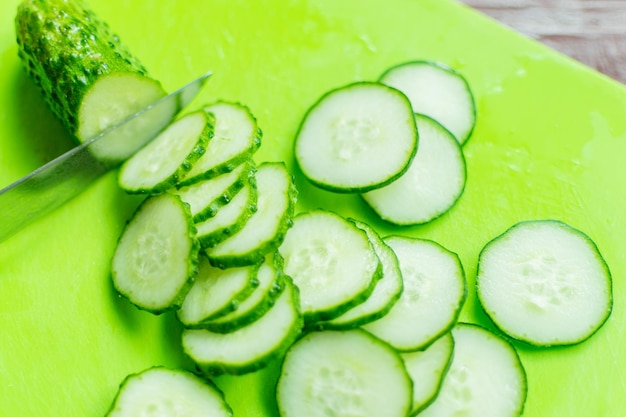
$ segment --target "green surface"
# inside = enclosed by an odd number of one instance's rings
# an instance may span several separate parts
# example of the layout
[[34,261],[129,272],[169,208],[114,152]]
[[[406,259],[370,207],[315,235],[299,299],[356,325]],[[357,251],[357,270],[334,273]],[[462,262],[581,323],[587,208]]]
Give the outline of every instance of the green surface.
[[[622,241],[626,231],[626,163],[626,90],[622,86],[500,26],[449,0],[334,1],[244,1],[94,0],[90,4],[169,91],[212,69],[215,75],[190,108],[219,99],[242,101],[256,116],[265,136],[256,160],[283,160],[294,170],[291,148],[302,115],[326,90],[358,80],[375,80],[388,67],[413,59],[441,60],[466,75],[476,97],[478,120],[474,135],[465,146],[469,179],[465,192],[453,210],[428,226],[395,229],[376,220],[357,196],[338,196],[310,187],[299,174],[300,208],[326,207],[372,224],[381,234],[396,233],[432,238],[460,255],[472,288],[479,251],[487,241],[521,219],[558,218],[587,233],[598,245],[614,275],[615,307],[607,323],[593,338],[578,346],[554,349],[532,349],[517,345],[528,373],[529,391],[525,417],[578,416],[615,416],[623,414],[626,386],[624,345],[626,264]],[[0,245],[0,416],[102,416],[125,375],[153,365],[189,365],[179,346],[180,328],[171,314],[155,317],[134,308],[114,293],[109,276],[109,261],[122,226],[140,200],[118,190],[113,171],[70,203]],[[0,5],[0,186],[10,183],[73,145],[19,64],[12,21],[17,0],[4,0]],[[218,381],[239,417],[274,416],[272,369],[243,378],[221,377]],[[462,313],[462,319],[487,324],[472,290]]]

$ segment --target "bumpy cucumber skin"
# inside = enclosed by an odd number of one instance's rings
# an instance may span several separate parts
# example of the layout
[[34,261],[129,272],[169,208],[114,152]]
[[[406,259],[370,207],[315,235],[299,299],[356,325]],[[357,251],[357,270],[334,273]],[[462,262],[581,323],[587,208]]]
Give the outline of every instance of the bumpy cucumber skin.
[[[262,142],[263,133],[257,124],[251,147],[245,152],[237,155],[225,162],[194,176],[184,177],[179,181],[179,186],[186,186],[191,185],[199,181],[216,177],[216,176],[230,172],[243,163],[252,159],[252,157],[260,147]],[[213,103],[207,104],[203,107],[205,111],[210,112],[210,107],[219,104],[226,104],[239,107],[246,111],[250,118],[256,124],[256,119],[248,107],[240,103],[220,100]]]
[[[189,206],[185,203],[175,194],[166,194],[177,200],[186,214],[187,222],[187,231],[191,241],[191,247],[189,252],[186,283],[182,286],[180,290],[169,305],[163,308],[155,309],[134,303],[127,294],[117,291],[121,296],[126,299],[137,308],[151,313],[155,315],[159,315],[170,311],[177,310],[182,304],[188,292],[191,288],[195,280],[198,270],[199,257],[200,249],[200,245],[196,237],[196,229],[193,222]],[[131,219],[126,225],[126,229],[131,224],[132,218],[136,216],[142,209],[147,200],[146,198],[143,203],[139,205]],[[124,234],[125,228],[120,235],[118,242],[120,241]]]
[[201,376],[191,372],[180,369],[170,369],[163,366],[153,366],[153,367],[134,373],[128,374],[119,385],[118,391],[108,410],[105,414],[105,417],[109,416],[114,412],[117,405],[117,402],[127,383],[131,382],[134,378],[139,377],[143,374],[155,370],[159,370],[161,369],[172,372],[187,374],[193,377],[198,378],[199,382],[206,384],[211,389],[215,391],[221,399],[225,410],[232,416],[233,412],[225,399],[224,393],[209,379],[201,377]]
[[[287,192],[288,206],[283,216],[280,220],[277,232],[271,239],[263,243],[254,250],[243,254],[238,254],[218,256],[214,256],[209,248],[205,253],[213,265],[220,268],[236,267],[250,265],[262,261],[266,255],[276,251],[283,241],[287,232],[292,225],[294,216],[298,193],[293,175],[289,174],[289,184]],[[283,167],[287,173],[284,162],[264,162],[258,167],[261,168],[265,165],[278,165]]]
[[133,73],[147,77],[147,70],[128,50],[120,41],[119,37],[112,32],[107,24],[101,20],[79,0],[25,0],[19,6],[15,20],[18,54],[24,64],[29,75],[40,88],[47,103],[53,112],[73,136],[77,134],[79,108],[85,94],[100,77],[117,72]]
[[[479,255],[479,261],[477,267],[476,281],[474,287],[480,307],[483,312],[497,329],[508,337],[529,346],[541,348],[549,348],[563,346],[570,346],[577,345],[586,341],[598,332],[604,325],[611,315],[614,303],[612,274],[607,263],[595,242],[585,233],[559,220],[551,219],[545,220],[531,220],[521,221],[515,224],[505,231],[491,240],[484,246]],[[599,262],[605,271],[608,282],[609,294],[609,305],[603,319],[598,323],[596,327],[585,336],[573,341],[569,341],[564,343],[550,343],[552,344],[538,343],[530,339],[509,334],[508,330],[504,328],[500,324],[485,307],[481,294],[480,285],[481,267],[480,260],[485,252],[496,242],[514,229],[535,222],[540,222],[551,223],[572,231],[576,233],[585,240],[594,251]]]

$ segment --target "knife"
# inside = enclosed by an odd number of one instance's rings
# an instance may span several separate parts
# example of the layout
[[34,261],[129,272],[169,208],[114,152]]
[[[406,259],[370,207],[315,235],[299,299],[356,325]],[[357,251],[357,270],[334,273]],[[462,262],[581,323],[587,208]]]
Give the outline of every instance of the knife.
[[[129,157],[139,149],[131,149],[114,159],[97,158],[94,150],[106,149],[107,145],[115,142],[115,133],[147,120],[159,111],[170,106],[175,109],[172,118],[196,96],[213,72],[208,72],[166,96],[156,101],[92,138],[73,148],[22,178],[0,190],[0,242],[5,240],[35,220],[53,211],[84,191],[90,183]],[[153,139],[157,135],[151,135],[138,144],[139,148]]]

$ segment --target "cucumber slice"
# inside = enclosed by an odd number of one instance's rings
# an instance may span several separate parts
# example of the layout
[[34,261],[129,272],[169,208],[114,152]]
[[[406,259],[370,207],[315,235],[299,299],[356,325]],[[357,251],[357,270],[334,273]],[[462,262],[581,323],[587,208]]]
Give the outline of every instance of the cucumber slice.
[[460,260],[457,255],[432,241],[402,236],[393,236],[383,239],[394,251],[398,259],[403,279],[404,287],[402,295],[386,315],[379,319],[364,325],[363,328],[389,343],[400,351],[411,351],[423,349],[450,330],[456,322],[467,293],[464,273]]
[[344,218],[334,213],[318,210],[298,214],[278,251],[285,260],[285,273],[291,277],[300,290],[303,315],[308,326],[317,322],[330,320],[340,315],[369,297],[382,274],[382,267],[366,233]]
[[232,171],[215,177],[210,179],[200,181],[189,186],[182,187],[177,190],[172,192],[180,196],[182,200],[189,204],[194,222],[198,223],[216,215],[217,211],[222,207],[230,202],[237,193],[250,181],[250,177],[255,175],[256,169],[254,162],[250,160],[243,163]]
[[417,149],[418,136],[412,110],[408,99],[400,92],[382,84],[367,82],[359,82],[331,91],[322,97],[306,114],[295,139],[295,157],[303,173],[312,183],[327,190],[339,192],[365,192],[391,182],[405,172]]
[[260,165],[256,174],[258,197],[257,211],[251,216],[241,230],[214,246],[204,251],[213,265],[224,268],[251,264],[262,261],[267,254],[277,249],[282,242],[285,234],[291,225],[296,202],[296,191],[293,179],[282,162],[265,162]]
[[252,174],[248,179],[248,183],[239,191],[229,203],[221,207],[215,215],[195,224],[198,231],[198,238],[202,248],[206,250],[218,244],[240,231],[246,224],[253,214],[257,211],[258,196],[256,176]]
[[260,146],[262,133],[258,127],[256,120],[247,107],[237,103],[221,101],[204,107],[204,110],[216,116],[215,134],[207,151],[194,165],[189,172],[184,175],[180,182],[181,185],[189,185],[203,179],[211,178],[230,171],[244,162],[251,159]]
[[203,327],[207,330],[218,333],[227,333],[235,331],[254,322],[262,316],[270,309],[284,289],[286,280],[281,270],[278,266],[275,257],[280,255],[275,254],[267,257],[257,273],[257,285],[253,292],[246,298],[240,302],[234,310],[225,315],[206,322]]
[[454,340],[451,332],[448,332],[429,346],[426,350],[400,353],[408,372],[413,382],[413,402],[412,409],[409,415],[415,416],[435,399],[441,387],[444,378],[448,370],[452,360],[454,347]]
[[464,144],[470,137],[474,128],[476,117],[476,109],[472,92],[466,79],[458,72],[441,63],[429,61],[411,61],[391,68],[382,75],[379,81],[384,84],[391,86],[403,92],[409,99],[414,112],[427,115],[436,120],[454,135],[460,144]]
[[[23,0],[17,8],[15,26],[19,55],[29,75],[40,88],[47,103],[53,112],[77,141],[84,142],[164,96],[165,92],[158,81],[148,77],[146,69],[102,20],[81,2],[72,0]],[[178,109],[170,103],[150,111],[150,116],[138,119],[105,140],[94,145],[90,150],[99,158],[120,161],[126,158],[168,124]]]
[[455,344],[452,362],[436,398],[427,408],[420,412],[419,417],[443,417],[459,415],[467,417],[517,417],[522,414],[527,394],[527,384],[525,371],[517,353],[510,343],[476,324],[459,323],[452,331]]
[[112,277],[114,286],[118,292],[139,308],[158,314],[179,307],[191,285],[197,270],[199,246],[195,237],[195,231],[188,208],[177,196],[165,193],[147,198],[140,206],[122,233],[112,259]]
[[251,372],[265,367],[272,361],[281,358],[300,333],[302,326],[302,318],[299,312],[298,290],[288,281],[286,287],[274,304],[263,316],[251,324],[233,332],[221,334],[202,329],[189,329],[183,330],[182,343],[184,351],[197,365],[205,373],[215,375],[224,373],[239,374]]
[[317,417],[340,416],[379,417],[405,417],[411,408],[412,384],[399,354],[384,342],[359,329],[344,331],[325,331],[309,333],[300,339],[290,348],[285,357],[277,384],[276,393],[279,412],[282,417]]
[[233,414],[221,391],[209,382],[189,372],[178,369],[171,369],[159,366],[148,369],[138,373],[129,375],[121,384],[117,395],[106,417],[167,416],[202,417],[209,415],[213,417],[231,417]]
[[183,116],[170,125],[153,140],[125,162],[120,169],[118,182],[121,188],[130,193],[157,193],[173,187],[183,173],[188,171],[195,161],[203,154],[208,143],[213,134],[213,117],[203,111],[198,111]]
[[183,325],[190,328],[195,327],[202,327],[205,322],[228,314],[238,308],[240,303],[246,299],[256,288],[260,284],[257,276],[260,265],[255,265],[237,268],[232,268],[225,270],[213,267],[205,257],[201,257],[199,262],[198,273],[193,284],[180,308],[177,312],[177,316]]
[[383,219],[391,223],[399,225],[410,225],[426,223],[433,220],[449,210],[457,201],[463,193],[466,181],[466,166],[464,156],[460,146],[452,134],[434,120],[426,116],[415,114],[416,120],[420,135],[420,145],[417,153],[406,173],[396,180],[385,186],[361,195],[366,203]]
[[479,300],[484,310],[499,328],[510,336],[533,345],[546,346],[575,344],[586,340],[598,330],[608,318],[613,307],[611,275],[607,265],[594,242],[585,234],[562,222],[551,220],[520,222],[490,242],[480,254],[476,285]]
[[366,232],[372,246],[381,263],[382,269],[382,278],[378,280],[374,289],[368,298],[362,303],[358,304],[339,316],[326,322],[319,323],[318,327],[326,329],[347,329],[357,327],[382,317],[388,313],[388,312],[401,296],[403,288],[403,281],[398,261],[394,252],[369,225],[355,220],[351,220],[357,227]]

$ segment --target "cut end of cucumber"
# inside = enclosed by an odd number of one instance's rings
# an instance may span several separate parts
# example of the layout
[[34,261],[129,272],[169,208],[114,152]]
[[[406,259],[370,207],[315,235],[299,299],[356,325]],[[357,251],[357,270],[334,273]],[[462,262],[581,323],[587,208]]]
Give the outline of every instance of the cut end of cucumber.
[[501,330],[513,337],[534,345],[545,346],[574,344],[585,340],[597,331],[607,319],[612,309],[612,288],[609,269],[594,243],[583,233],[559,221],[530,221],[519,223],[489,243],[483,250],[480,256],[477,278],[477,292],[483,308]]
[[[101,77],[93,84],[84,97],[78,112],[78,127],[75,134],[79,141],[84,142],[89,140],[132,115],[165,96],[165,92],[159,83],[153,79],[130,72],[115,72]],[[149,110],[144,114],[95,144],[91,149],[96,157],[102,159],[119,161],[127,158],[149,141],[170,122],[177,110],[176,103],[168,101],[161,105],[157,105]]]

